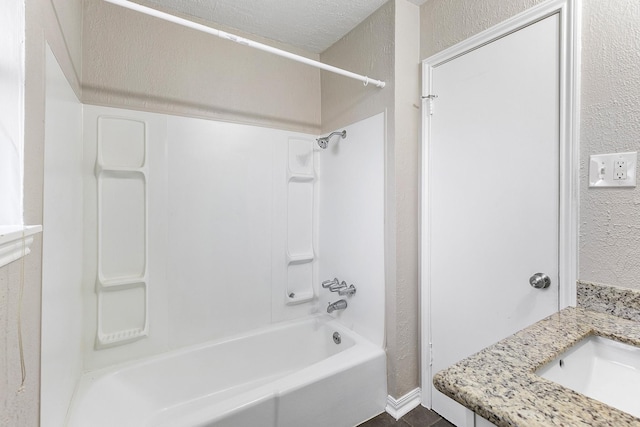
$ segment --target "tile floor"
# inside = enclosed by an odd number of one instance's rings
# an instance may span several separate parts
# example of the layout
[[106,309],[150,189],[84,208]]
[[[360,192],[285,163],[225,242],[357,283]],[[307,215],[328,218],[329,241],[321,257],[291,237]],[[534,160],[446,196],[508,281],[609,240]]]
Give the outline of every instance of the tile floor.
[[408,413],[399,420],[396,420],[387,413],[385,412],[370,420],[357,426],[360,427],[456,427],[436,413],[420,405]]

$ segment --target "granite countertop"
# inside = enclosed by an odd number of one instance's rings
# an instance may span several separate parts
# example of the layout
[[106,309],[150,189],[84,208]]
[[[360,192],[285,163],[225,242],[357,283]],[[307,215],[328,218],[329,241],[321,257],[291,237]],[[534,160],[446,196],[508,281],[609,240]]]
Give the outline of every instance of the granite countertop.
[[578,308],[570,307],[540,321],[436,374],[433,379],[434,386],[445,394],[498,426],[640,426],[640,419],[593,399],[538,376],[533,372],[588,335],[597,335],[640,347],[640,322],[625,319],[609,314]]

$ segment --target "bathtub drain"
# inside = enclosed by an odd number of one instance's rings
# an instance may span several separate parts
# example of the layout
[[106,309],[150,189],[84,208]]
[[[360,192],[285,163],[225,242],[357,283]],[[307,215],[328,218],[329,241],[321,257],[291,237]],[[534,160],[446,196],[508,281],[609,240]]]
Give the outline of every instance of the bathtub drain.
[[340,344],[341,342],[341,336],[338,332],[334,332],[333,335],[333,340],[335,344]]

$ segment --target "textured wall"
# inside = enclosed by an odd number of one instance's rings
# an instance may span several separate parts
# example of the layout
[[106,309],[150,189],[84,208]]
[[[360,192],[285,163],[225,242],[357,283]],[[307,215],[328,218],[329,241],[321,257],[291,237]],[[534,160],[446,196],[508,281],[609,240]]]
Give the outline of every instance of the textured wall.
[[544,0],[462,0],[428,0],[421,8],[421,60],[426,58],[474,35],[515,15],[543,1]]
[[418,328],[418,190],[419,175],[418,168],[419,98],[419,8],[403,0],[395,0],[387,3],[335,44],[321,54],[321,61],[386,81],[386,88],[365,87],[345,78],[322,72],[322,129],[325,133],[386,110],[385,195],[385,225],[386,341],[389,395],[399,397],[418,386],[419,343]]
[[[296,62],[170,23],[99,0],[86,0],[84,12],[83,55],[83,102],[93,104],[212,119],[317,133],[320,126],[320,70]],[[313,55],[276,45],[282,48],[317,59],[317,55]]]
[[640,150],[640,44],[640,3],[636,0],[619,0],[613,1],[583,0],[583,22],[581,136],[580,266],[579,275],[580,280],[640,289],[640,188],[626,189],[588,189],[588,163],[590,154]]
[[46,30],[46,38],[57,58],[68,80],[78,95],[80,95],[80,83],[82,59],[82,36],[83,0],[51,0],[47,2],[43,0],[37,0],[43,4],[39,7],[45,8],[44,23]]
[[[16,426],[25,427],[38,426],[39,416],[39,386],[40,288],[40,267],[38,255],[41,251],[41,238],[37,235],[31,247],[31,254],[0,269],[0,426]],[[20,334],[23,342],[25,377],[24,384],[22,380],[21,361],[19,347]],[[21,289],[23,290],[22,305],[19,304]],[[19,318],[23,326],[19,329]]]
[[389,350],[395,371],[390,370],[389,382],[392,396],[398,398],[419,386],[419,357],[420,353],[419,328],[419,211],[420,153],[420,68],[419,64],[420,44],[419,40],[420,24],[419,7],[404,0],[396,0],[395,33],[395,163],[396,249],[395,260],[396,266],[395,291],[390,285],[386,297],[391,298],[391,292],[395,293],[395,302],[387,306],[388,321],[387,326]]
[[375,12],[340,40],[320,55],[321,62],[340,67],[359,74],[366,75],[386,82],[385,88],[381,89],[372,85],[366,86],[351,79],[324,71],[321,72],[322,97],[322,132],[326,133],[348,124],[370,117],[387,109],[387,144],[392,144],[394,117],[393,107],[395,86],[394,75],[394,25],[395,9],[394,2],[390,1]]

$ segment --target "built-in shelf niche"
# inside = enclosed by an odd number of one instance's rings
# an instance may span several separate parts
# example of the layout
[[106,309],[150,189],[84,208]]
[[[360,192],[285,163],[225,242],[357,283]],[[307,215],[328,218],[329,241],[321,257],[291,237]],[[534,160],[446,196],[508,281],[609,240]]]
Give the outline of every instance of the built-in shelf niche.
[[290,138],[288,142],[287,193],[287,267],[286,300],[287,304],[295,304],[310,301],[315,297],[314,282],[316,262],[314,247],[314,216],[316,201],[316,185],[315,162],[313,140],[298,138]]
[[104,348],[137,340],[148,335],[148,274],[147,270],[148,248],[148,199],[147,192],[148,170],[146,159],[147,147],[147,127],[145,122],[118,117],[100,116],[98,120],[98,146],[96,168],[98,203],[98,267],[96,289],[98,301],[96,348]]

